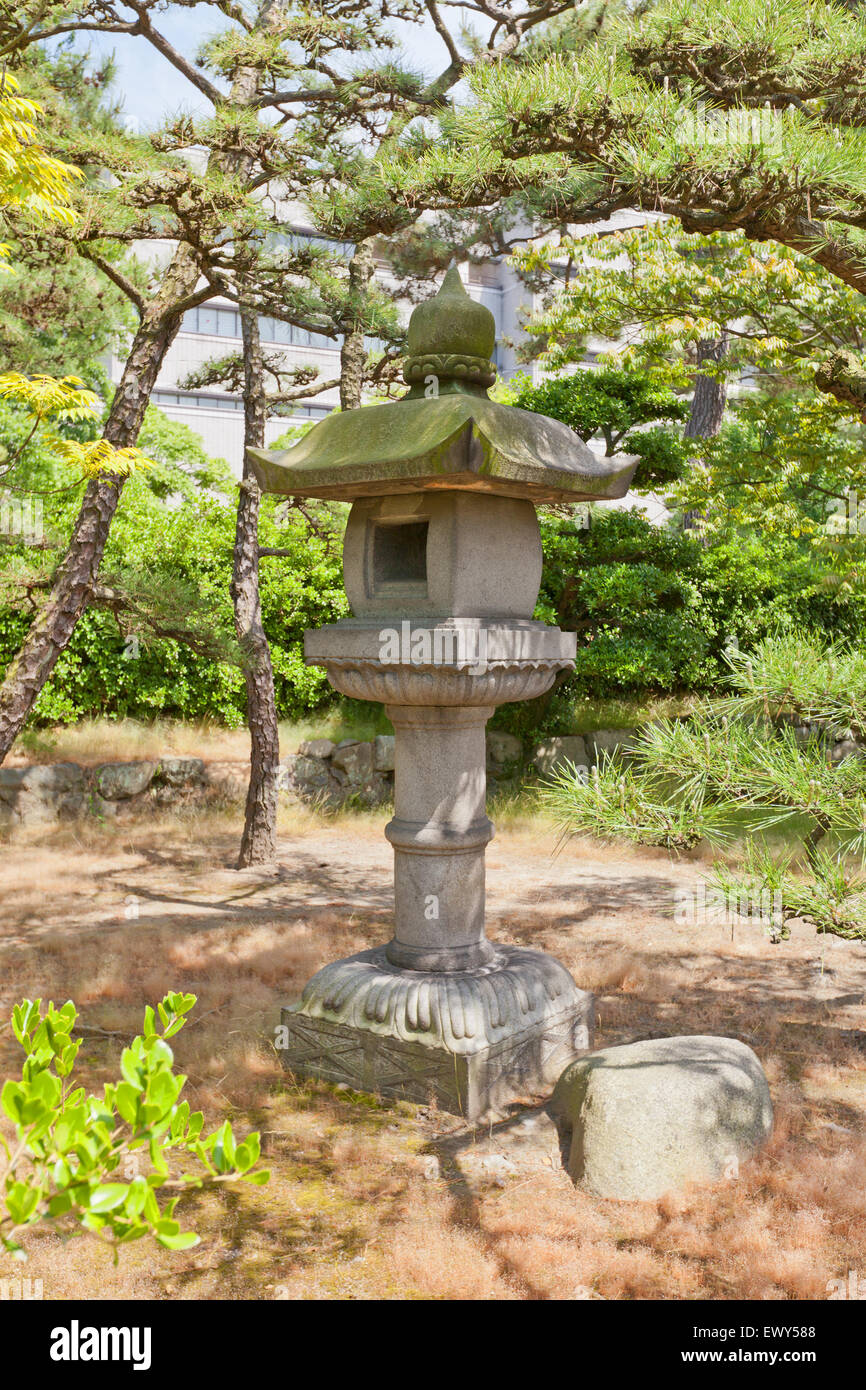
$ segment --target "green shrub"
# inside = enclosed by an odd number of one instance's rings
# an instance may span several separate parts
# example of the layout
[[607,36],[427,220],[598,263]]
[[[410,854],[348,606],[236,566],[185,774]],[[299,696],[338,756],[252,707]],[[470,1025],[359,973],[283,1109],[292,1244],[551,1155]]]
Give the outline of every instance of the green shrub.
[[[81,1041],[72,1037],[78,1013],[70,1000],[60,1008],[25,999],[13,1009],[12,1029],[25,1054],[20,1080],[7,1079],[2,1089],[2,1108],[16,1130],[14,1147],[0,1136],[0,1147],[6,1153],[0,1189],[0,1247],[17,1258],[25,1258],[19,1235],[38,1224],[49,1223],[66,1234],[90,1230],[113,1247],[116,1260],[118,1246],[149,1236],[170,1250],[184,1250],[200,1242],[192,1230],[182,1231],[174,1211],[182,1192],[232,1182],[267,1183],[269,1172],[258,1167],[260,1136],[255,1131],[238,1143],[228,1121],[210,1135],[203,1134],[203,1116],[180,1099],[187,1078],[174,1072],[174,1055],[168,1041],[182,1029],[197,1000],[193,994],[170,993],[154,1008],[145,1008],[143,1031],[122,1052],[118,1082],[105,1085],[102,1095],[90,1095],[71,1078]],[[198,1172],[170,1175],[168,1159],[173,1152]]]

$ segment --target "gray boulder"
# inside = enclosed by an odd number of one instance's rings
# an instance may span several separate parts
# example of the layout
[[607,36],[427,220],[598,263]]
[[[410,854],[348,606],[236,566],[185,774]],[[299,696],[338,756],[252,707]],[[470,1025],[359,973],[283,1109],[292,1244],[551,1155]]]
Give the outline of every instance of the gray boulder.
[[73,763],[59,763],[0,770],[0,803],[6,808],[4,816],[6,823],[29,825],[48,824],[58,820],[72,819],[84,813],[87,808],[86,775],[83,768]]
[[487,733],[487,751],[490,762],[497,766],[513,763],[522,758],[523,748],[522,741],[516,736],[500,730],[492,730]]
[[622,755],[627,753],[629,745],[634,738],[636,731],[632,729],[615,729],[611,730],[598,730],[586,736],[586,742],[591,761],[595,764],[599,763],[605,753],[611,756],[618,753]]
[[367,742],[345,741],[339,744],[331,757],[332,765],[345,773],[347,783],[352,787],[358,787],[370,781],[373,773],[373,745]]
[[533,764],[542,776],[549,776],[557,768],[568,762],[578,767],[588,767],[588,756],[586,742],[582,736],[569,736],[549,739],[538,745],[533,756]]
[[841,740],[835,743],[830,751],[830,758],[833,763],[838,763],[849,757],[862,756],[862,747],[852,738]]
[[156,776],[158,780],[174,788],[179,788],[195,784],[202,784],[205,779],[205,764],[203,760],[195,758],[186,758],[168,757],[160,760]]
[[102,798],[109,801],[124,800],[136,796],[148,788],[157,771],[158,763],[141,761],[142,762],[118,763],[103,765],[96,770],[96,788]]
[[292,775],[293,781],[301,794],[315,794],[331,788],[333,783],[327,762],[323,759],[298,755],[294,760]]
[[393,771],[395,764],[395,735],[378,735],[373,741],[373,767],[376,772],[382,772]]
[[551,1111],[568,1146],[568,1169],[574,1181],[596,1196],[617,1199],[652,1200],[689,1183],[737,1178],[739,1163],[756,1152],[772,1133],[773,1111],[767,1079],[752,1049],[732,1038],[699,1035],[650,1040],[604,1049],[572,1062],[559,1079],[551,1101]]
[[22,786],[47,800],[73,793],[81,793],[85,784],[85,770],[77,764],[69,762],[62,762],[57,764],[33,765],[23,769]]
[[304,740],[300,745],[298,751],[300,756],[308,758],[328,759],[334,753],[336,746],[332,740],[324,739]]
[[208,795],[208,799],[218,803],[231,804],[245,799],[249,783],[249,761],[216,760],[205,764],[205,776]]

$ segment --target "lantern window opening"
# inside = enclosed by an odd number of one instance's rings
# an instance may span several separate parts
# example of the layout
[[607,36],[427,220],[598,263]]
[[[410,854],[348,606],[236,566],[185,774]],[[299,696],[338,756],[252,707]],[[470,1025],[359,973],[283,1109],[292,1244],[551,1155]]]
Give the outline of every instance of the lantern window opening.
[[372,521],[368,527],[368,596],[392,593],[426,598],[428,594],[427,571],[427,547],[429,527],[429,520],[406,521]]

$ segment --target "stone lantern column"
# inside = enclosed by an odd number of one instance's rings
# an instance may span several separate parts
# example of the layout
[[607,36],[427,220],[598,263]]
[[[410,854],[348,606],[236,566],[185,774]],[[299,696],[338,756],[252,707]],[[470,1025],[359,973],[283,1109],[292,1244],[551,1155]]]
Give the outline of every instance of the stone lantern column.
[[395,808],[385,833],[394,850],[394,935],[389,942],[322,968],[282,1016],[290,1041],[284,1060],[292,1070],[387,1095],[432,1101],[471,1120],[496,1110],[518,1095],[549,1089],[572,1058],[591,1045],[592,1001],[558,961],[542,952],[490,942],[484,933],[485,849],[494,831],[486,813],[485,725],[499,704],[540,696],[574,662],[575,636],[532,619],[543,563],[535,501],[623,495],[633,470],[596,459],[570,430],[548,419],[488,401],[494,324],[488,311],[470,301],[453,270],[438,295],[413,313],[404,374],[411,390],[401,402],[331,417],[281,458],[250,451],[262,487],[295,495],[348,497],[353,503],[344,541],[344,577],[353,617],[305,635],[305,660],[324,667],[334,688],[350,697],[382,702],[395,729]]
[[386,712],[395,729],[395,814],[384,832],[395,851],[395,936],[385,949],[389,961],[395,965],[423,971],[459,971],[491,963],[496,953],[485,935],[485,849],[494,832],[486,813],[486,722],[494,712],[494,706],[463,707],[386,705]]

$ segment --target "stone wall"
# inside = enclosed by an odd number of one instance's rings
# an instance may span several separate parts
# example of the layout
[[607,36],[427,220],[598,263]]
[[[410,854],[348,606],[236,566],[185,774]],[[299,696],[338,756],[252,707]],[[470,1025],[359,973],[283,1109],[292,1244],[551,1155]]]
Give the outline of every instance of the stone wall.
[[[243,803],[247,790],[248,761],[206,761],[195,758],[168,757],[157,760],[84,766],[71,762],[0,768],[0,827],[47,824],[89,815],[104,819],[139,814],[153,808],[199,804],[215,806]],[[344,805],[374,806],[388,803],[393,796],[394,736],[379,736],[370,741],[316,739],[302,743],[297,752],[280,763],[279,790],[290,799],[332,808]],[[548,739],[525,755],[523,746],[517,737],[494,729],[487,736],[488,777],[491,790],[518,784],[522,779],[547,775],[566,759],[580,767],[592,767],[602,749],[611,750],[629,739],[629,730],[603,731],[589,736]]]

